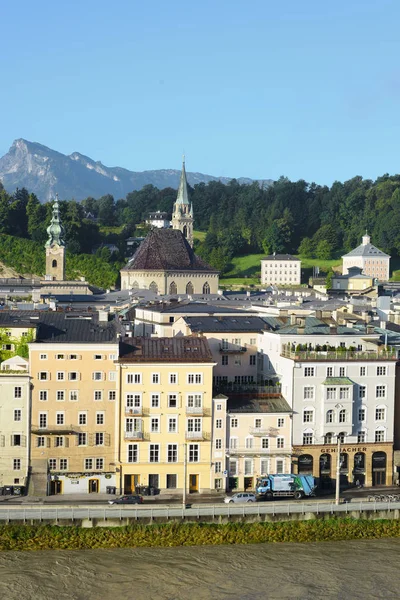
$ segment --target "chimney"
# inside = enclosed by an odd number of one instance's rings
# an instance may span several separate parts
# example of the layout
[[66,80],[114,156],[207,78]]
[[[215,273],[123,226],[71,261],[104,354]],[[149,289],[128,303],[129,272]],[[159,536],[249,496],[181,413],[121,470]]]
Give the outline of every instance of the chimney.
[[296,321],[296,316],[295,314],[291,314],[290,317],[290,325],[295,325],[297,320]]
[[381,320],[380,323],[380,328],[382,329],[386,329],[386,321]]
[[108,312],[104,310],[99,310],[98,313],[98,318],[99,322],[108,322]]
[[315,318],[321,320],[322,318],[322,311],[320,310],[316,310],[315,313]]

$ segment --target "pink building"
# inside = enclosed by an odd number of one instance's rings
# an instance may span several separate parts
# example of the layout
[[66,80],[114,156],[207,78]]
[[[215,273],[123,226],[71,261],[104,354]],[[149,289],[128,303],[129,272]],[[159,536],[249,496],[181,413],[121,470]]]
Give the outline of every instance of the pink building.
[[370,243],[370,236],[366,233],[362,238],[362,244],[342,257],[343,261],[343,275],[347,275],[351,267],[357,267],[361,268],[364,275],[368,275],[381,281],[388,281],[390,274],[390,256],[383,252]]

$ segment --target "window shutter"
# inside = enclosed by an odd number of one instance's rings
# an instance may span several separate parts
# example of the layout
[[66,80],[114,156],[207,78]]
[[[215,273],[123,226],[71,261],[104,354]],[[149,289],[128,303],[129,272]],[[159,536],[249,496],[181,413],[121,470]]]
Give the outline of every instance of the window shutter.
[[105,433],[104,436],[104,442],[105,446],[110,446],[111,440],[111,435],[109,433]]
[[1,447],[5,447],[5,437],[6,436],[2,435],[0,437],[0,445]]
[[51,446],[51,439],[52,438],[48,437],[46,439],[46,444],[49,449]]
[[94,444],[94,437],[93,433],[89,433],[88,436],[88,446],[93,446]]
[[21,435],[21,445],[22,447],[26,447],[26,442],[27,440],[25,435]]
[[67,436],[64,438],[65,442],[65,447],[68,448],[69,446],[69,439]]

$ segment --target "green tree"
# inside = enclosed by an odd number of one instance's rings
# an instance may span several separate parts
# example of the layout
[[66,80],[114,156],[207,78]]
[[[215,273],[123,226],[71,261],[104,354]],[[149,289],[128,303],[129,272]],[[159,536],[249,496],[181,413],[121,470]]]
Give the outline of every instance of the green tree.
[[314,256],[315,250],[315,246],[313,242],[310,238],[306,237],[304,237],[298,249],[298,251],[299,255],[306,258],[310,258]]
[[328,260],[332,258],[333,248],[329,241],[325,240],[322,240],[317,244],[315,253],[317,258],[321,260]]

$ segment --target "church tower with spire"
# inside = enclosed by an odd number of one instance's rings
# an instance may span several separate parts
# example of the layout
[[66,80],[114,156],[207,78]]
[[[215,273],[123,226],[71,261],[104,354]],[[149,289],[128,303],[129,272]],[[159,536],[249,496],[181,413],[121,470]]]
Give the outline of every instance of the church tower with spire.
[[192,205],[189,201],[185,165],[185,159],[183,158],[182,170],[181,174],[179,187],[176,201],[174,207],[172,218],[172,229],[179,229],[184,235],[191,247],[193,247],[193,209]]
[[64,230],[60,220],[58,197],[56,194],[56,199],[53,205],[53,212],[51,221],[47,231],[49,237],[45,245],[46,251],[46,280],[65,281],[65,253]]

